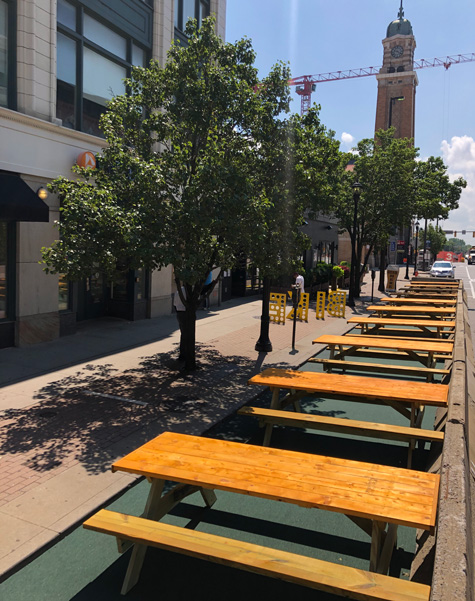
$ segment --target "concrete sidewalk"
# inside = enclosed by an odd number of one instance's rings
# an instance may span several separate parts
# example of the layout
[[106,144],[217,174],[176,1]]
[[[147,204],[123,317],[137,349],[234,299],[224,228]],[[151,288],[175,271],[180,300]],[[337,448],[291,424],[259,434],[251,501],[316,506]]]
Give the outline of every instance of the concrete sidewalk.
[[[315,320],[315,311],[310,311],[308,323],[297,322],[295,351],[292,347],[292,321],[284,325],[271,324],[270,331],[273,353],[256,353],[254,346],[259,336],[261,301],[254,298],[228,302],[208,312],[200,311],[197,323],[197,344],[200,369],[189,375],[178,372],[174,363],[179,336],[175,315],[137,322],[104,319],[82,325],[76,335],[32,347],[0,350],[0,452],[0,582],[66,534],[89,514],[131,486],[136,478],[127,474],[112,474],[109,467],[113,461],[166,429],[200,435],[263,391],[246,385],[250,376],[269,366],[298,367],[321,349],[312,345],[312,340],[320,334],[341,334],[349,329],[345,319],[326,317],[324,321]],[[362,291],[364,295],[355,310],[347,309],[346,317],[363,312],[370,300],[371,282],[369,278]]]

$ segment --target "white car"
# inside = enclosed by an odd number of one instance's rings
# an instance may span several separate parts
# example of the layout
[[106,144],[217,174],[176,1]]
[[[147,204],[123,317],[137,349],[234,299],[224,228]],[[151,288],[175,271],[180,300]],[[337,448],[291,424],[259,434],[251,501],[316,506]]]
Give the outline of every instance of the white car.
[[430,272],[430,276],[434,277],[438,277],[454,278],[455,274],[454,268],[451,262],[447,261],[436,261],[432,266]]

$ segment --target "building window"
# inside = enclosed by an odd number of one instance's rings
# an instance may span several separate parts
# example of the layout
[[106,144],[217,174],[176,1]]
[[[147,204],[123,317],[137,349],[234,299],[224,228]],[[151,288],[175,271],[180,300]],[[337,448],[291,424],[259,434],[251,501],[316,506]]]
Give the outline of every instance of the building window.
[[14,256],[15,248],[15,222],[10,222],[0,221],[0,320],[14,319],[14,289],[15,267],[15,260]]
[[130,76],[132,66],[146,66],[148,57],[147,49],[129,33],[120,30],[113,24],[102,20],[100,16],[88,12],[79,1],[58,0],[57,23],[57,99],[56,116],[61,119],[64,126],[98,136],[102,136],[99,126],[99,119],[112,97],[125,93],[124,79]]
[[13,0],[0,0],[0,106],[10,108],[16,110],[16,2]]
[[189,18],[193,18],[197,20],[199,27],[201,24],[202,20],[210,15],[210,4],[209,0],[175,0],[174,5],[174,16],[175,38],[182,42],[186,42],[186,37],[183,33],[187,22]]

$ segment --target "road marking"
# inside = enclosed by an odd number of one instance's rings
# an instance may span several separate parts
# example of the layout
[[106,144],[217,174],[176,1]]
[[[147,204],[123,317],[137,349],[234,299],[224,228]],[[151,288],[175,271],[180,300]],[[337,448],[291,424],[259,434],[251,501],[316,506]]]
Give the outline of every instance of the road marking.
[[468,269],[468,265],[465,265],[466,273],[467,271],[467,276],[469,281],[472,294],[472,298],[475,298],[475,291],[473,285],[473,281],[470,277],[469,271]]
[[87,395],[94,396],[127,402],[139,405],[146,406],[149,404],[143,401],[131,399],[114,395],[103,393],[96,392],[88,390],[82,390]]

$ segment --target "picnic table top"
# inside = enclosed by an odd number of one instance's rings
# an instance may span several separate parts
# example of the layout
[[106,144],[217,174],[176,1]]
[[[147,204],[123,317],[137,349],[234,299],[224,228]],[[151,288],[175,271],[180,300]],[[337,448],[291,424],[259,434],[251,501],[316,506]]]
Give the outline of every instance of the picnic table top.
[[453,350],[453,341],[443,341],[439,339],[434,339],[434,341],[423,341],[416,338],[407,338],[401,339],[393,337],[373,336],[357,335],[359,336],[343,335],[322,335],[313,341],[314,344],[339,345],[378,348],[385,348],[402,351],[427,352],[445,353],[450,354]]
[[438,305],[443,306],[450,305],[455,306],[457,300],[453,299],[440,299],[434,298],[412,297],[408,298],[402,297],[382,297],[379,301],[394,304],[409,304],[420,305],[426,304],[429,306],[436,306]]
[[247,382],[250,384],[263,385],[275,388],[287,388],[312,392],[336,394],[366,399],[379,399],[398,402],[415,403],[445,407],[448,399],[448,385],[405,380],[398,380],[383,378],[374,378],[363,376],[318,372],[295,371],[276,368],[268,368],[253,377]]
[[435,327],[439,329],[442,328],[451,328],[455,327],[455,321],[449,320],[414,319],[398,318],[384,318],[367,316],[369,317],[353,317],[346,321],[349,323],[367,324],[371,323],[377,325],[403,325],[421,327]]
[[410,314],[412,313],[417,314],[423,313],[441,315],[454,315],[454,308],[438,307],[428,305],[410,306],[395,306],[388,304],[384,305],[371,305],[367,307],[367,311],[400,313],[402,312]]
[[290,503],[305,507],[322,509],[357,517],[425,529],[433,532],[435,526],[440,475],[382,465],[272,448],[170,432],[164,432],[113,464],[112,470],[138,474],[155,479],[164,479],[209,489],[221,490]]

